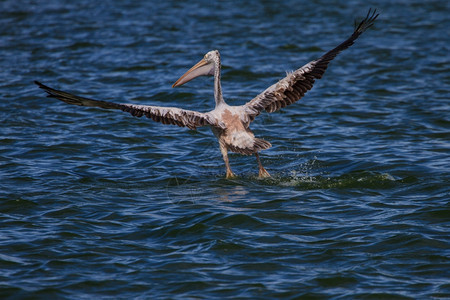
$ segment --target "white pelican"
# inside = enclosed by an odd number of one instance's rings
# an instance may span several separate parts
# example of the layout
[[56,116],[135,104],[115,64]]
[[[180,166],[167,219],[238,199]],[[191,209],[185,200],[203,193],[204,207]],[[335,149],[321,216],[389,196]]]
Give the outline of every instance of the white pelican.
[[34,82],[47,92],[49,97],[53,97],[70,104],[82,106],[98,107],[108,109],[116,109],[128,112],[137,117],[145,116],[163,124],[171,124],[192,129],[202,126],[210,126],[219,143],[220,148],[226,168],[226,178],[231,178],[235,176],[230,167],[228,157],[228,151],[248,155],[255,154],[259,167],[259,177],[263,178],[270,176],[261,163],[257,152],[270,148],[271,144],[265,140],[255,137],[249,127],[250,123],[264,110],[269,113],[274,112],[301,99],[307,91],[311,89],[316,79],[321,79],[330,61],[335,58],[337,54],[351,46],[358,37],[367,29],[372,26],[378,14],[370,9],[365,19],[359,23],[350,37],[340,44],[317,59],[290,73],[284,78],[275,83],[246,104],[238,106],[230,106],[223,100],[220,79],[221,65],[219,52],[216,50],[208,52],[205,56],[174,83],[173,87],[179,86],[199,76],[214,75],[214,87],[215,109],[205,113],[172,107],[164,107],[129,104],[124,104],[95,100],[78,96],[51,88],[37,81]]

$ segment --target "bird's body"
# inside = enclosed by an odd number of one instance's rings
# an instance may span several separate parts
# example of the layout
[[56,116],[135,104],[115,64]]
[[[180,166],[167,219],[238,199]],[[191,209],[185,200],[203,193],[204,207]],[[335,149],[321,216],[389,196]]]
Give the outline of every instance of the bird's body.
[[218,127],[212,127],[212,131],[217,138],[219,142],[220,149],[224,159],[227,171],[227,177],[231,177],[234,176],[229,166],[227,153],[230,151],[246,155],[256,154],[259,166],[259,177],[268,177],[269,173],[263,168],[259,160],[258,153],[259,151],[267,149],[271,147],[270,143],[262,139],[255,137],[253,133],[249,128],[250,120],[246,114],[243,106],[230,106],[224,103],[209,113],[224,124],[224,128]]
[[258,152],[270,148],[272,144],[255,136],[248,126],[262,111],[273,112],[285,107],[299,100],[307,91],[311,89],[316,79],[320,79],[324,73],[330,61],[341,51],[351,46],[361,33],[371,26],[378,15],[369,11],[367,17],[359,24],[351,36],[342,43],[319,58],[290,73],[284,78],[268,88],[246,104],[238,106],[230,106],[223,100],[220,78],[221,65],[219,52],[215,50],[208,52],[201,61],[195,65],[176,81],[173,87],[179,86],[201,75],[214,75],[214,90],[215,106],[214,110],[204,113],[172,107],[164,107],[143,105],[125,104],[95,100],[78,96],[51,88],[36,81],[36,84],[47,92],[49,97],[53,97],[70,104],[103,108],[108,109],[119,109],[138,117],[145,116],[163,124],[171,124],[192,129],[202,126],[210,126],[219,143],[220,148],[226,167],[226,178],[235,177],[229,165],[228,156],[229,151],[247,155],[255,154],[259,167],[259,177],[266,177],[270,176],[260,162]]

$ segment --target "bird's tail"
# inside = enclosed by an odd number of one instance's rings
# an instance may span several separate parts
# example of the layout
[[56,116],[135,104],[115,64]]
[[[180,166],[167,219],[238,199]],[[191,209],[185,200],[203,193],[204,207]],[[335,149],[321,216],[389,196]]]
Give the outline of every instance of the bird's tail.
[[245,155],[251,155],[263,150],[270,148],[272,145],[268,142],[262,139],[256,138],[254,138],[253,141],[252,146],[242,147],[240,147],[236,145],[231,144],[227,145],[228,149],[229,150],[233,152],[238,153]]
[[265,150],[271,147],[272,147],[271,143],[263,139],[257,138],[255,138],[254,143],[254,148],[256,151],[257,152],[263,150]]

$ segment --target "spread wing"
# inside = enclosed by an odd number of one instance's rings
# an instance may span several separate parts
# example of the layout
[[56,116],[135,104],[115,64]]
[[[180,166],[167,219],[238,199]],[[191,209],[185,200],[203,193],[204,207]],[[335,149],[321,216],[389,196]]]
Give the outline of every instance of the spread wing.
[[122,104],[111,102],[90,99],[74,95],[66,92],[53,89],[37,81],[34,81],[37,85],[48,93],[48,97],[56,98],[67,103],[81,106],[98,107],[106,109],[116,109],[128,112],[134,116],[139,117],[145,116],[157,122],[160,122],[164,124],[171,124],[192,129],[196,129],[196,127],[204,126],[206,125],[219,126],[214,118],[210,114],[176,108],[174,107],[165,107],[141,105],[129,104]]
[[303,97],[305,93],[311,89],[316,79],[320,79],[323,75],[329,64],[340,52],[350,47],[359,36],[367,29],[372,26],[378,16],[375,9],[372,13],[370,9],[365,19],[359,23],[350,37],[339,45],[319,58],[310,62],[302,67],[292,72],[275,84],[266,89],[266,90],[244,105],[246,113],[252,119],[260,114],[264,110],[268,112],[274,112],[291,104],[297,101]]

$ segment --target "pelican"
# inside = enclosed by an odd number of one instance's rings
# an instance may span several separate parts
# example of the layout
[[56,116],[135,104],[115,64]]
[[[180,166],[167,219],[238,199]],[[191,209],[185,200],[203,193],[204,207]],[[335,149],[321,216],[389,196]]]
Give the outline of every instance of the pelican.
[[369,10],[368,15],[356,26],[352,35],[343,42],[317,59],[310,62],[295,71],[288,73],[286,77],[269,87],[250,101],[241,106],[229,106],[223,98],[220,79],[221,73],[221,63],[219,51],[215,50],[208,52],[203,58],[176,81],[172,87],[178,87],[197,77],[206,75],[214,76],[214,90],[215,108],[211,111],[205,113],[173,107],[166,107],[120,103],[95,100],[78,96],[62,91],[51,88],[37,81],[35,83],[48,93],[48,97],[56,98],[69,104],[92,107],[121,110],[137,117],[145,116],[157,122],[176,125],[194,130],[198,127],[209,126],[218,140],[220,149],[226,168],[226,179],[236,177],[230,167],[228,156],[229,151],[246,155],[255,155],[258,165],[260,178],[270,177],[269,173],[263,166],[259,157],[259,152],[271,147],[270,143],[255,136],[248,126],[263,110],[269,113],[277,111],[301,99],[307,91],[311,89],[316,79],[321,79],[329,64],[340,52],[350,47],[359,36],[367,29],[372,26],[378,15],[375,11]]

